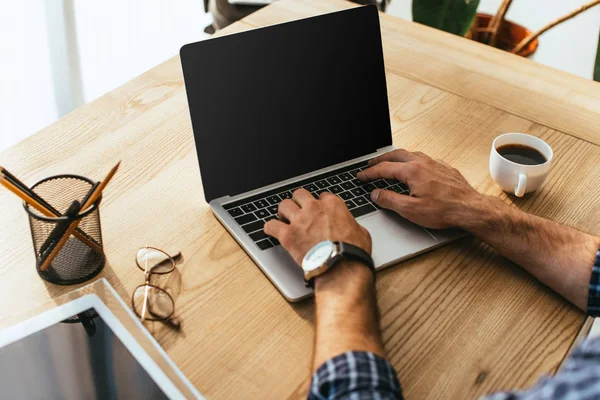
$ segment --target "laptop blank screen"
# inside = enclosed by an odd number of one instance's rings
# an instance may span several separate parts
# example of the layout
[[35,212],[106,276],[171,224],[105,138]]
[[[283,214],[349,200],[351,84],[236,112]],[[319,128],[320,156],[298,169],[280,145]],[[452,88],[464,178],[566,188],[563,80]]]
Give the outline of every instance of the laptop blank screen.
[[181,59],[206,201],[228,195],[235,195],[367,154],[392,143],[380,29],[376,6],[367,6],[185,45],[181,50]]

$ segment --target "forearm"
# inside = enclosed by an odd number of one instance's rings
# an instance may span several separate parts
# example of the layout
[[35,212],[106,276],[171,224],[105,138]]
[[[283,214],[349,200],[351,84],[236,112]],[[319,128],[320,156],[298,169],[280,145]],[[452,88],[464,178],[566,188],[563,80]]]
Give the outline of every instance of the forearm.
[[482,196],[465,209],[465,214],[460,216],[458,225],[488,244],[501,254],[522,267],[542,282],[585,312],[587,308],[588,290],[592,267],[600,241],[597,237],[534,215],[528,214],[505,204],[500,199]]
[[384,358],[384,352],[380,332],[373,274],[368,268],[356,262],[343,261],[327,273],[315,279],[316,328],[313,366],[314,371],[326,361],[347,351],[360,351],[371,352]]

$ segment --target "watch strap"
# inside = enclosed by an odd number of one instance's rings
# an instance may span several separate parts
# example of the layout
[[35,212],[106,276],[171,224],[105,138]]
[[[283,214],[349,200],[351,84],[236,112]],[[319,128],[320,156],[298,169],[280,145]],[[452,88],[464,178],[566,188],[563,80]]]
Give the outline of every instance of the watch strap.
[[[359,247],[345,242],[337,241],[333,243],[339,248],[337,254],[329,260],[327,262],[328,267],[331,268],[338,262],[343,259],[358,261],[370,268],[375,279],[375,267],[371,255]],[[307,280],[305,278],[305,286],[314,290],[314,278]]]
[[353,260],[361,262],[369,267],[373,272],[375,269],[374,263],[370,254],[369,254],[361,248],[345,242],[336,242],[339,246],[341,258],[353,259]]

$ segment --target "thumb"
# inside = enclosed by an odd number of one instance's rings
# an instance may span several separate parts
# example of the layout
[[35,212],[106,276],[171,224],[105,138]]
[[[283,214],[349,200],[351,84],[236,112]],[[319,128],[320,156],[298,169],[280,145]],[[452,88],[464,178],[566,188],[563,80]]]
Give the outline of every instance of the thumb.
[[403,216],[405,214],[406,210],[412,203],[415,199],[407,195],[399,194],[393,191],[380,189],[376,189],[371,193],[371,197],[372,201],[381,207],[394,211]]

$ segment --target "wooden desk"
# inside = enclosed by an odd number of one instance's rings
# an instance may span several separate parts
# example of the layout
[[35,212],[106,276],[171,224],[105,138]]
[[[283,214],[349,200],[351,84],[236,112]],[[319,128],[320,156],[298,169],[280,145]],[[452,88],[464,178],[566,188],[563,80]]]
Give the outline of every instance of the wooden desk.
[[[143,278],[133,262],[137,247],[149,244],[184,253],[177,310],[183,322],[183,333],[177,334],[157,324],[147,326],[181,369],[207,398],[303,398],[308,384],[313,330],[313,303],[288,304],[214,218],[204,201],[178,56],[174,57],[0,154],[0,163],[30,183],[57,173],[74,173],[100,179],[117,160],[124,160],[120,170],[105,193],[101,214],[108,264],[102,273],[126,300]],[[600,85],[449,34],[383,15],[382,28],[395,146],[426,152],[457,167],[478,190],[499,197],[527,211],[600,235]],[[408,398],[473,398],[495,390],[526,387],[543,375],[557,370],[586,316],[476,239],[468,238],[378,273],[377,285],[385,345]],[[27,219],[19,201],[3,189],[0,193],[2,305],[0,327],[16,322],[16,311],[25,310],[75,288],[49,285],[37,277]],[[555,161],[548,180],[538,192],[524,199],[507,198],[490,180],[487,163],[492,139],[503,132],[527,132],[545,139],[555,150]],[[225,30],[224,34],[355,6],[339,0],[281,0]]]

